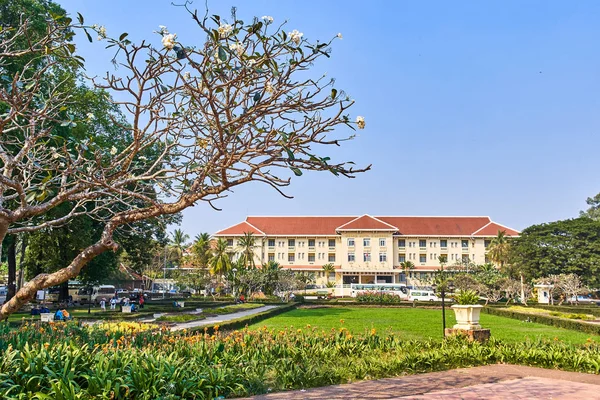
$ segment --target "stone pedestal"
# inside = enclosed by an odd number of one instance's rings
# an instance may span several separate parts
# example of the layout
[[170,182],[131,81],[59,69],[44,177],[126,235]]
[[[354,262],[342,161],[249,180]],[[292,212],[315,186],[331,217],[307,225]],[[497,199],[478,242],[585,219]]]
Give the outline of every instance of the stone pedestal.
[[491,334],[490,329],[475,329],[467,330],[463,329],[445,328],[445,336],[447,337],[451,336],[458,335],[466,336],[469,341],[473,341],[484,342],[490,339]]

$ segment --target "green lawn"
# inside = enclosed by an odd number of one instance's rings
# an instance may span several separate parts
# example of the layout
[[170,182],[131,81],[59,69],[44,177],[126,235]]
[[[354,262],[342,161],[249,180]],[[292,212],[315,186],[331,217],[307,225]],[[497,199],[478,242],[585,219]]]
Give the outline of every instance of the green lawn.
[[[269,328],[282,329],[287,327],[302,328],[309,324],[314,327],[326,330],[344,327],[356,334],[375,328],[378,333],[393,332],[407,339],[442,338],[442,325],[441,310],[436,309],[404,308],[372,308],[332,307],[334,308],[296,309],[250,326],[255,329],[265,326]],[[491,329],[492,336],[507,341],[516,342],[541,338],[552,340],[556,339],[573,343],[582,343],[591,337],[595,342],[600,342],[600,337],[580,332],[540,324],[523,322],[518,320],[485,314],[482,313],[480,323],[483,327]],[[446,309],[447,328],[455,324],[454,312],[450,309]]]

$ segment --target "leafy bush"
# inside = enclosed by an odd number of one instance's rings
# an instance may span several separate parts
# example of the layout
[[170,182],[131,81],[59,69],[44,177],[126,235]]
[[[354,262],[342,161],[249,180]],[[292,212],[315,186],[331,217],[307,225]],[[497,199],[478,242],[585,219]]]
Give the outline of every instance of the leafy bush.
[[203,333],[148,331],[131,334],[86,328],[72,324],[55,324],[51,326],[27,326],[11,331],[0,325],[0,398],[107,398],[126,399],[239,397],[275,391],[321,386],[359,380],[497,363],[509,363],[598,374],[600,370],[600,345],[592,342],[581,345],[573,345],[557,341],[527,341],[509,344],[492,339],[484,344],[454,338],[441,342],[432,340],[408,341],[393,335],[380,335],[374,330],[362,335],[353,335],[344,328],[325,332],[309,326],[272,330],[266,328],[228,332]]
[[478,294],[475,291],[471,290],[463,290],[454,295],[454,299],[457,304],[460,305],[473,305],[478,304],[479,298]]
[[196,320],[201,320],[206,318],[206,317],[200,314],[182,314],[178,315],[164,315],[156,319],[157,322],[171,322],[178,323],[191,321]]
[[400,296],[392,293],[381,292],[377,291],[369,291],[365,292],[357,293],[356,299],[358,302],[369,303],[392,304],[402,302],[403,300]]
[[482,311],[489,314],[495,315],[526,321],[575,330],[592,334],[600,335],[600,325],[596,325],[573,319],[566,319],[548,315],[520,312],[510,309],[486,307],[482,309]]

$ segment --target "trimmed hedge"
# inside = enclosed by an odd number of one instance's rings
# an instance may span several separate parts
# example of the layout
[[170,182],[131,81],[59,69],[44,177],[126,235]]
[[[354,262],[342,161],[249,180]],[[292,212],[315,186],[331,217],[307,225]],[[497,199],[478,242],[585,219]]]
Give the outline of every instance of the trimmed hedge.
[[[249,316],[221,323],[222,324],[214,324],[219,326],[218,330],[223,331],[236,330],[244,328],[247,325],[251,325],[291,310],[296,308],[298,304],[296,303],[292,303]],[[187,330],[191,332],[196,331],[202,331],[206,330],[207,333],[212,334],[215,332],[214,325],[207,325],[189,329]]]
[[567,319],[544,315],[521,313],[506,309],[484,307],[481,312],[493,315],[537,323],[588,333],[596,335],[600,335],[600,324],[597,325],[583,322],[576,320]]
[[584,314],[590,314],[596,316],[600,316],[600,307],[595,305],[585,306],[573,306],[563,305],[559,306],[555,305],[541,305],[539,304],[534,307],[547,310],[567,313]]

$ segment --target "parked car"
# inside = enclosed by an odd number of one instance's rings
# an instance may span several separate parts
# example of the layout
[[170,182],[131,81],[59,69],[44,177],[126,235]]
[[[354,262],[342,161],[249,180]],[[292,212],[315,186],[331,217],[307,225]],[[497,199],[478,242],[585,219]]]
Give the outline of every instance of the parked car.
[[[441,298],[436,295],[435,292],[427,290],[420,290],[409,290],[408,300],[411,301],[441,301]],[[444,299],[449,302],[452,300],[449,298]]]
[[1,286],[0,289],[0,304],[2,304],[5,302],[7,294],[7,287],[5,286]]
[[599,304],[600,300],[592,298],[590,295],[579,295],[577,296],[573,296],[567,300],[569,301],[567,302],[574,303],[595,304]]

